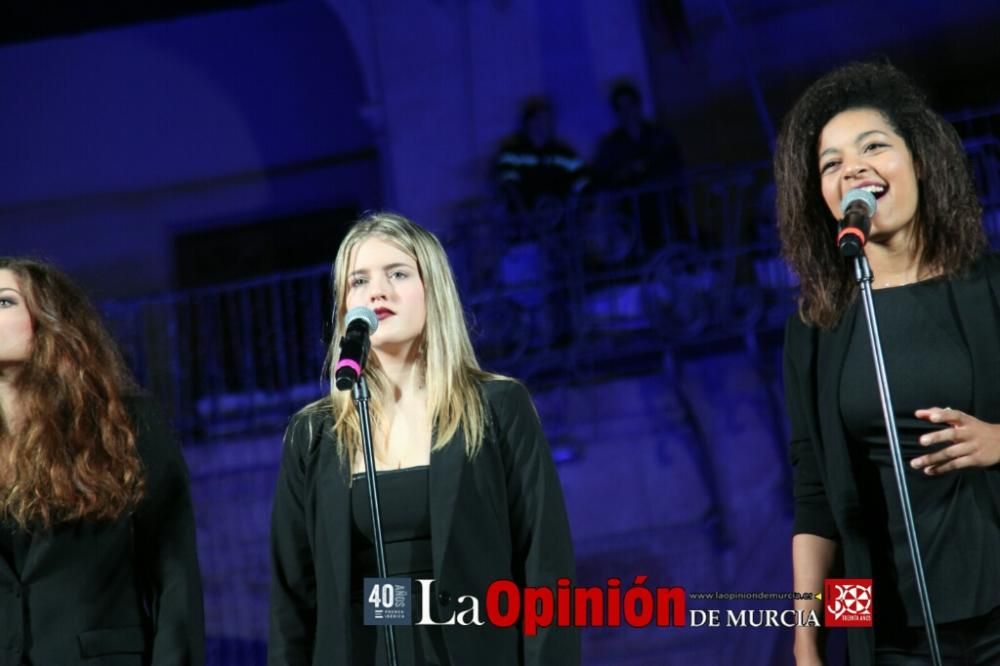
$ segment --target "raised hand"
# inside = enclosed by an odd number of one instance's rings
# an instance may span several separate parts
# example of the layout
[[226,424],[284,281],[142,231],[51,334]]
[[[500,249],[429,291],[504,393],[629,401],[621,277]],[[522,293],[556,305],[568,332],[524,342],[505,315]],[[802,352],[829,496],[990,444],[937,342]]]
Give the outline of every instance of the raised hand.
[[1000,425],[986,423],[959,410],[948,408],[933,407],[928,409],[920,409],[915,412],[915,417],[931,422],[949,426],[920,437],[919,442],[924,447],[944,443],[951,443],[938,451],[915,458],[910,463],[913,468],[923,470],[925,474],[936,475],[960,469],[972,467],[987,467],[1000,464]]

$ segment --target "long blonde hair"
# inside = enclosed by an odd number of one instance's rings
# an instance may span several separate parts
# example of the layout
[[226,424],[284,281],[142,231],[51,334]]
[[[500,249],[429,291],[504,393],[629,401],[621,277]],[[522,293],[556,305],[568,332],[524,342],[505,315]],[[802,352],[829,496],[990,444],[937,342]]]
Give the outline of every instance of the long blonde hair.
[[[444,250],[436,236],[403,216],[387,212],[375,212],[366,215],[352,226],[342,242],[332,269],[335,316],[334,335],[327,355],[326,370],[330,370],[339,353],[339,342],[344,330],[350,263],[357,248],[366,240],[375,237],[393,244],[414,259],[425,290],[426,320],[421,342],[419,361],[427,392],[427,406],[435,432],[431,451],[442,449],[461,427],[466,443],[466,456],[473,458],[482,446],[488,421],[488,413],[478,384],[485,379],[504,379],[481,370],[471,343],[453,273]],[[340,458],[351,470],[361,447],[358,416],[349,391],[339,391],[331,385],[330,403],[334,417],[334,432]],[[364,372],[372,392],[371,413],[374,432],[379,432],[383,417],[379,397],[387,394],[388,382],[375,354],[371,354]]]

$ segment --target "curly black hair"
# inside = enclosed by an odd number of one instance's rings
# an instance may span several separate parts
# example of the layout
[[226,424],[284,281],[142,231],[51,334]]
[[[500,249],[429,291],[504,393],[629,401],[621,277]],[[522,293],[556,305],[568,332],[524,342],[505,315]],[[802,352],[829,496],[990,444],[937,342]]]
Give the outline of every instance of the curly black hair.
[[784,257],[800,279],[799,315],[806,323],[826,328],[834,326],[857,296],[857,286],[847,262],[837,253],[832,232],[836,223],[822,198],[817,150],[820,133],[831,118],[848,109],[867,108],[878,110],[910,149],[918,177],[919,197],[915,223],[915,241],[922,271],[937,274],[954,274],[966,271],[988,246],[968,159],[956,130],[929,106],[922,90],[905,74],[888,63],[850,63],[823,76],[807,89],[785,118],[777,141],[774,163],[778,228]]

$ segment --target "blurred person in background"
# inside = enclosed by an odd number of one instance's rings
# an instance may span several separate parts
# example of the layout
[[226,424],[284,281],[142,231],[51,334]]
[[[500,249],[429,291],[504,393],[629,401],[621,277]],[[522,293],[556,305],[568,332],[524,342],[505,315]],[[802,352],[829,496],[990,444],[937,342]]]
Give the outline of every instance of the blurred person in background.
[[599,188],[621,197],[615,209],[637,221],[645,249],[652,252],[663,246],[666,240],[664,230],[669,214],[673,238],[686,239],[684,217],[674,204],[667,206],[663,192],[655,190],[654,183],[661,182],[660,190],[667,179],[682,174],[683,166],[680,150],[674,138],[643,116],[642,98],[638,88],[631,81],[621,80],[614,85],[609,96],[609,102],[617,122],[616,126],[601,138],[594,161],[595,180]]
[[504,140],[494,160],[493,169],[496,185],[512,212],[529,212],[544,201],[564,202],[584,192],[590,184],[590,169],[570,145],[556,136],[554,111],[550,102],[539,96],[526,101],[523,107],[518,131]]
[[683,166],[680,151],[673,137],[659,128],[643,115],[642,98],[638,88],[631,81],[619,81],[613,87],[609,96],[609,102],[616,119],[616,126],[601,138],[594,162],[595,179],[602,188],[619,188],[632,187],[655,181],[682,170]]

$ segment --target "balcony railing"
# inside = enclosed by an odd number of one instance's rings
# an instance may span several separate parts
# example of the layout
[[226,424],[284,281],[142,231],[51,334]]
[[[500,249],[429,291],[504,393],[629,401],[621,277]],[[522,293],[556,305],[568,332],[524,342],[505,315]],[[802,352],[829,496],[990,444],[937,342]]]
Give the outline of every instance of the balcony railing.
[[[528,213],[515,214],[492,202],[463,210],[443,239],[455,268],[477,350],[485,367],[524,378],[537,387],[647,372],[660,366],[666,354],[736,343],[754,350],[758,336],[778,332],[793,309],[795,280],[778,255],[770,164],[761,163],[706,170],[676,180],[629,190],[601,193],[570,202],[546,201]],[[321,373],[330,336],[331,288],[327,265],[243,282],[134,301],[106,303],[105,313],[140,381],[170,406],[176,424],[188,438],[214,437],[281,424],[294,409],[328,390]],[[985,221],[994,242],[1000,241],[1000,146],[993,136],[965,137],[986,212]]]

